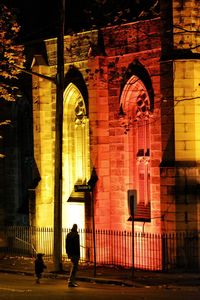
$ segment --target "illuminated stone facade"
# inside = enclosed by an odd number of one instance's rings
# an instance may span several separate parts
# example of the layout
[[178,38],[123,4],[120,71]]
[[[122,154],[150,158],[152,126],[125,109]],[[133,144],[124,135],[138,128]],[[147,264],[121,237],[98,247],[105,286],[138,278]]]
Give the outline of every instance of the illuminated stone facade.
[[162,39],[163,53],[161,60],[161,74],[164,73],[161,89],[163,97],[163,104],[161,112],[162,118],[162,148],[163,156],[161,166],[161,191],[163,207],[164,215],[164,230],[166,226],[175,230],[194,230],[199,229],[199,164],[200,152],[199,143],[200,139],[199,122],[199,107],[200,71],[199,50],[200,38],[197,33],[200,25],[198,17],[199,11],[199,6],[198,1],[172,1],[171,16],[166,3],[162,1],[162,8],[164,19],[171,18],[173,22],[173,27],[168,22],[163,22],[166,39]]
[[[159,233],[200,230],[199,180],[200,176],[200,42],[199,0],[169,1],[162,0],[161,5],[161,15],[156,18],[77,34],[64,37],[65,85],[63,97],[62,188],[62,227],[67,228],[76,222],[80,228],[92,228],[92,209],[90,192],[75,191],[75,185],[86,185],[90,179],[94,168],[98,178],[94,191],[95,228],[130,232],[132,228],[130,215],[134,203],[134,230],[143,237],[143,233]],[[56,97],[56,86],[53,82],[37,76],[32,76],[33,129],[34,150],[31,141],[31,111],[28,102],[10,103],[5,115],[9,119],[12,115],[15,126],[7,128],[6,139],[0,141],[7,158],[1,161],[0,199],[0,225],[35,225],[39,227],[54,227],[54,181]],[[57,39],[44,40],[40,51],[35,51],[32,66],[34,72],[55,78],[57,70]],[[156,244],[160,256],[155,266],[151,259],[151,266],[142,265],[142,268],[160,269],[165,256],[164,238]],[[144,241],[135,245],[135,257],[145,247],[150,249],[150,260],[153,255],[154,243]],[[181,254],[183,245],[178,245],[176,255],[189,260],[190,252]],[[43,251],[43,241],[37,239],[37,251]],[[53,252],[52,245],[53,236],[44,242]],[[131,254],[126,252],[127,260],[131,263]],[[199,247],[194,240],[195,248],[199,256]],[[82,244],[88,248],[86,237]],[[135,265],[141,267],[137,259]]]
[[[91,226],[91,204],[87,193],[75,193],[74,184],[87,184],[94,166],[99,179],[95,189],[95,224],[97,228],[104,229],[130,230],[128,193],[137,195],[137,209],[135,213],[135,230],[155,233],[175,230],[199,230],[199,181],[200,141],[200,69],[199,54],[200,36],[194,32],[199,29],[198,1],[173,1],[170,11],[170,1],[161,1],[161,18],[157,18],[78,34],[73,36],[66,36],[64,49],[65,61],[65,87],[64,98],[63,135],[63,227],[68,227],[75,221],[82,227]],[[33,81],[34,149],[36,162],[42,179],[36,189],[36,204],[32,219],[33,223],[39,226],[53,226],[55,115],[56,88],[54,84],[34,76]],[[45,53],[35,56],[33,63],[33,71],[54,77],[56,73],[56,39],[45,40]]]
[[[100,32],[93,31],[65,37],[65,78],[63,136],[63,227],[70,226],[75,219],[70,217],[73,213],[73,206],[80,211],[75,213],[81,226],[89,226],[91,221],[90,202],[87,195],[74,192],[74,184],[85,184],[89,180],[92,168],[95,167],[99,179],[95,188],[95,220],[97,228],[126,230],[130,229],[127,190],[137,191],[137,206],[135,227],[138,231],[142,230],[154,232],[195,229],[199,229],[199,159],[200,153],[199,106],[200,78],[198,54],[199,37],[191,32],[199,27],[197,16],[197,1],[186,1],[182,7],[179,1],[173,1],[173,17],[174,27],[169,26],[173,32],[173,44],[170,36],[160,36],[166,15],[164,6],[162,18],[138,22],[116,27],[106,28]],[[33,77],[34,147],[35,157],[41,180],[36,190],[36,210],[32,217],[33,223],[39,226],[53,226],[55,115],[56,88],[54,84],[38,77]],[[40,55],[36,55],[33,64],[33,71],[54,77],[56,73],[56,39],[45,41],[47,61]]]

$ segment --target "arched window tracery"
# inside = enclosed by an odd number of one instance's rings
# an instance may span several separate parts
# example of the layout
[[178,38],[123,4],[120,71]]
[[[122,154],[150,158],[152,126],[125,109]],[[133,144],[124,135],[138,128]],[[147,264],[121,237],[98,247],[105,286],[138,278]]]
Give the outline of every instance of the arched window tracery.
[[71,82],[67,87],[64,93],[64,103],[63,126],[63,180],[64,198],[68,199],[72,192],[75,184],[82,184],[86,183],[89,179],[90,173],[90,166],[89,143],[89,120],[86,114],[86,109],[83,97],[81,93],[77,87]]
[[[135,218],[139,220],[150,219],[150,199],[151,201],[150,184],[151,180],[150,175],[150,162],[151,164],[150,155],[150,117],[152,116],[150,101],[148,93],[142,81],[134,74],[127,82],[122,93],[121,98],[121,108],[124,114],[122,120],[121,126],[123,126],[126,134],[129,132],[129,159],[131,163],[130,167],[133,171],[135,175],[135,180],[133,183],[133,189],[137,189],[137,212]],[[130,138],[132,139],[130,142]]]

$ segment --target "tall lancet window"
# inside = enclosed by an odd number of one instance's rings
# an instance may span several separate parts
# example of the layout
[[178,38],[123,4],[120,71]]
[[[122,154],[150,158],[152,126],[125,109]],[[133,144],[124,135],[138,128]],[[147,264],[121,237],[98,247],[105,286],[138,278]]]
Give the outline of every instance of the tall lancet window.
[[128,137],[127,140],[129,144],[129,160],[130,162],[129,167],[131,171],[130,182],[130,188],[137,191],[137,211],[135,217],[136,220],[150,220],[150,203],[151,197],[150,158],[150,110],[150,100],[145,86],[141,80],[137,76],[133,75],[126,84],[122,93],[121,100],[121,107],[124,114],[122,124]]
[[67,87],[64,94],[64,113],[63,117],[64,121],[63,126],[63,188],[64,198],[68,199],[74,189],[74,184],[85,184],[89,180],[90,176],[90,165],[89,142],[89,120],[86,114],[86,109],[83,97],[80,91],[74,84],[70,83]]

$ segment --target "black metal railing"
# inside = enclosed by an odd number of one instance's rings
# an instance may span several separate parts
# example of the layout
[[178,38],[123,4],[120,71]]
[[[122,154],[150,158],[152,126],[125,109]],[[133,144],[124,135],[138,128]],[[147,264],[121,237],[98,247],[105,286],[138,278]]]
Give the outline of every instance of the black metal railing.
[[[135,232],[133,237],[132,232],[127,231],[99,230],[95,231],[95,252],[94,249],[94,236],[91,229],[79,229],[81,248],[81,263],[94,263],[94,252],[96,256],[95,261],[97,265],[107,265],[118,266],[127,268],[132,267],[133,260],[135,269],[149,270],[172,271],[180,269],[186,271],[196,271],[200,270],[200,233],[199,231],[157,234]],[[52,259],[53,255],[53,237],[54,235],[53,228],[16,226],[0,227],[0,254],[16,256],[35,256],[37,252],[41,252],[45,253],[45,259]],[[63,260],[67,260],[65,249],[65,238],[70,229],[62,229],[62,250]],[[134,243],[134,251],[131,247]]]

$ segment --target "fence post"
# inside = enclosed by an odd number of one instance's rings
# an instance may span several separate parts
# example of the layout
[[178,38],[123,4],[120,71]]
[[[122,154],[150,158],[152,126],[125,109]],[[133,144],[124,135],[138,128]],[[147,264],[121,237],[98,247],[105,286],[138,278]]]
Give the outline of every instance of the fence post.
[[134,214],[132,217],[132,281],[134,278]]
[[94,192],[92,188],[91,195],[91,199],[92,215],[92,224],[93,230],[92,228],[93,234],[93,239],[94,255],[94,278],[96,275],[96,246],[95,231],[95,224],[94,209]]
[[169,253],[168,249],[169,251],[168,246],[169,248],[168,241],[168,234],[163,234],[162,237],[162,256],[163,266],[163,270],[164,272],[168,271],[169,257]]

